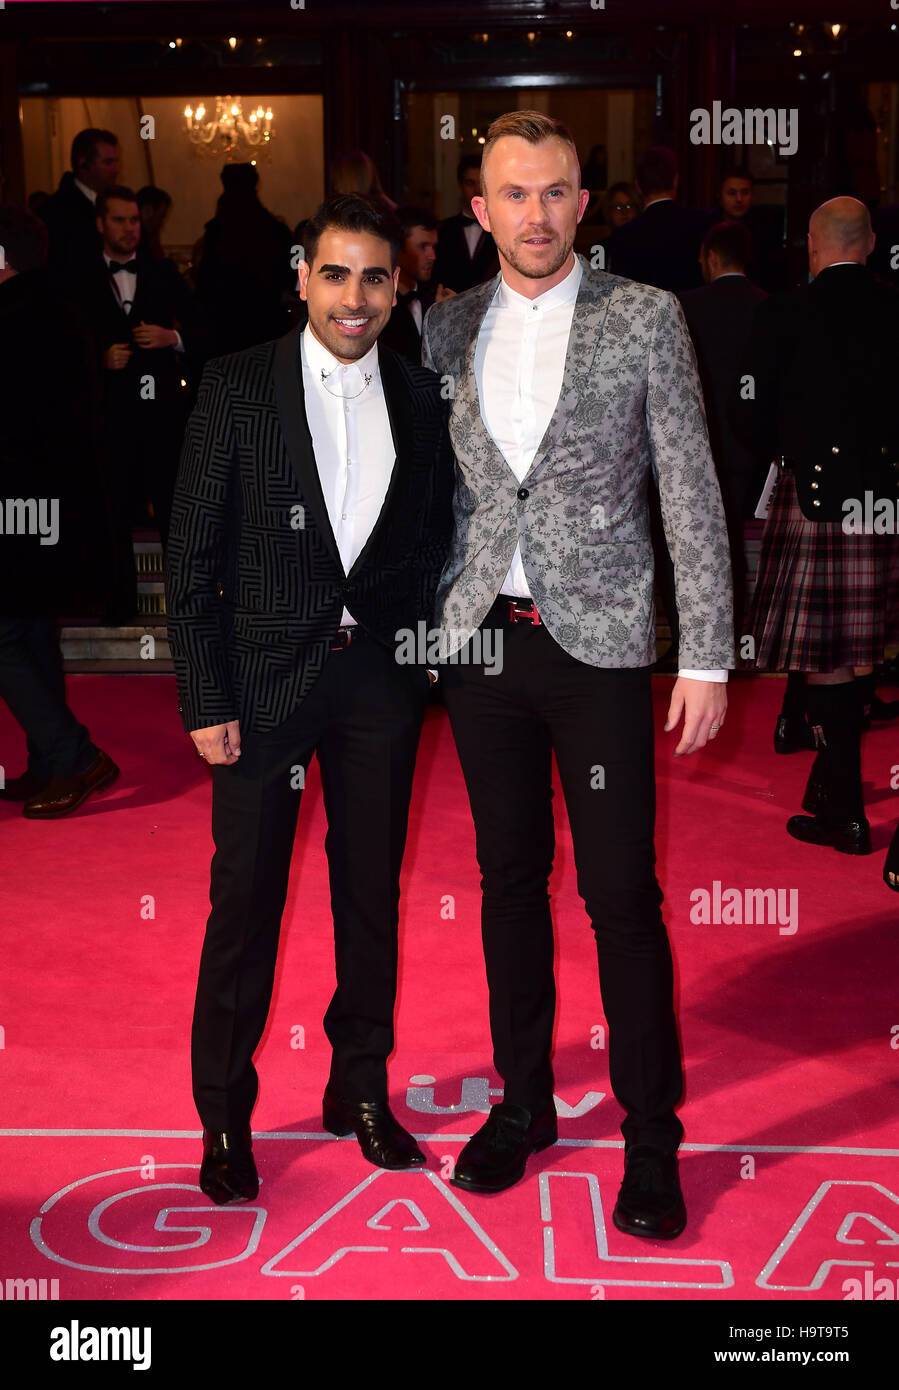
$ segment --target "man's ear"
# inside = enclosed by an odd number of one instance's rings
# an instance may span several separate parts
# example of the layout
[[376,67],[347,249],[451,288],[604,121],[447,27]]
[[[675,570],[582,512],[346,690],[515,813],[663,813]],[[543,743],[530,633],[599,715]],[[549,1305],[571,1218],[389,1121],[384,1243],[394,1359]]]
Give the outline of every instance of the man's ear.
[[590,190],[581,188],[578,197],[578,207],[577,222],[580,223],[586,210],[590,197]]
[[400,268],[398,264],[394,269],[393,274],[393,285],[394,289],[391,307],[397,306],[397,298],[398,284],[400,273]]
[[301,260],[297,266],[299,278],[299,291],[301,300],[307,301],[307,287],[308,281],[311,271],[311,267],[305,260]]
[[483,230],[490,232],[490,225],[486,201],[481,195],[477,195],[471,199],[471,210]]

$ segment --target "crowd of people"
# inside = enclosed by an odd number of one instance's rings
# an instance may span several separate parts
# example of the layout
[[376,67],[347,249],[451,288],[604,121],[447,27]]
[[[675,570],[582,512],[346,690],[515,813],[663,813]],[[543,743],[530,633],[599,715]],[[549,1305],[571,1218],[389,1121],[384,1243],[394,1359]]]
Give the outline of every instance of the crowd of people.
[[[863,204],[836,199],[817,214],[818,243],[827,247],[811,286],[789,286],[782,206],[756,202],[753,176],[743,164],[726,170],[713,209],[688,208],[679,199],[679,170],[674,152],[657,146],[639,156],[632,181],[606,184],[606,160],[596,146],[580,171],[587,198],[575,245],[613,275],[675,293],[681,305],[698,363],[708,430],[726,517],[734,582],[733,638],[740,668],[788,672],[786,694],[774,737],[778,753],[818,748],[803,807],[822,809],[825,761],[850,760],[839,774],[841,824],[856,827],[837,846],[864,853],[869,846],[857,769],[861,730],[897,718],[899,703],[878,696],[875,681],[896,682],[896,661],[885,660],[885,646],[896,639],[897,535],[832,538],[840,498],[817,510],[819,479],[798,483],[805,470],[877,453],[882,465],[855,475],[860,495],[895,498],[898,449],[886,404],[894,374],[895,291],[870,266],[889,267]],[[120,143],[110,130],[86,129],[74,137],[70,169],[52,195],[32,193],[28,208],[3,208],[0,315],[11,340],[23,347],[3,382],[11,493],[34,494],[37,458],[48,496],[59,496],[65,522],[52,558],[14,536],[5,540],[5,555],[16,571],[16,605],[4,623],[1,693],[30,734],[25,776],[9,779],[2,795],[23,800],[29,817],[66,815],[117,771],[65,706],[55,621],[62,612],[122,627],[139,617],[132,528],[152,525],[167,553],[172,499],[185,429],[206,361],[278,338],[306,318],[296,271],[306,223],[291,228],[262,204],[254,165],[225,164],[217,208],[196,242],[185,274],[165,255],[163,235],[172,197],[153,185],[134,190],[120,180]],[[330,193],[363,195],[399,229],[397,298],[380,340],[411,363],[421,362],[423,324],[430,307],[495,279],[500,265],[495,239],[471,209],[481,190],[481,155],[463,156],[457,167],[459,211],[440,221],[429,208],[398,204],[386,194],[370,155],[350,150],[331,162]],[[679,622],[673,567],[655,478],[648,497],[656,582],[672,638],[659,670],[678,670]],[[747,605],[746,523],[756,518],[771,459],[781,461],[752,608]],[[811,553],[803,586],[790,590],[774,551],[802,545]],[[51,778],[69,785],[69,793],[41,800]],[[800,837],[821,832],[796,816],[789,829]],[[42,364],[39,375],[28,369],[30,344]],[[836,640],[853,617],[852,637]]]

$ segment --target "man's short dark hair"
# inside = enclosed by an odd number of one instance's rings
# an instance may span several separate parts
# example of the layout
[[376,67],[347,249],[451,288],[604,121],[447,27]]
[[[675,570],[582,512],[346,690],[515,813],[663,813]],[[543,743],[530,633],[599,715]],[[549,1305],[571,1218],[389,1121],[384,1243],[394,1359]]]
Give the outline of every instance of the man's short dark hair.
[[740,222],[725,220],[717,223],[708,230],[703,238],[702,249],[705,253],[715,252],[724,268],[744,270],[748,261],[751,247],[751,238],[748,229]]
[[305,261],[311,266],[317,253],[319,240],[324,231],[331,228],[343,231],[367,233],[390,244],[391,269],[395,268],[398,256],[404,245],[405,237],[395,218],[384,211],[371,200],[361,194],[339,194],[325,200],[305,223],[303,244]]
[[47,260],[49,240],[48,230],[44,221],[28,209],[17,205],[5,205],[0,208],[0,246],[4,263],[20,274],[43,267]]
[[82,162],[89,164],[95,159],[99,144],[119,145],[118,137],[111,131],[99,128],[86,128],[76,134],[73,140],[71,150],[71,167],[75,172]]
[[409,237],[415,227],[421,227],[429,231],[435,231],[438,226],[438,219],[431,213],[425,209],[414,205],[403,205],[397,209],[394,215],[403,232],[404,240]]
[[459,161],[457,167],[457,182],[460,184],[466,172],[470,169],[480,172],[482,161],[482,155],[465,155]]
[[753,177],[746,165],[739,165],[726,170],[722,176],[721,182],[722,186],[729,179],[733,178],[747,181],[751,184],[755,183]]
[[650,147],[639,157],[636,164],[636,179],[643,196],[668,193],[674,187],[678,172],[677,157],[673,151],[663,146]]
[[105,218],[109,202],[115,199],[130,202],[138,202],[137,194],[129,187],[122,185],[115,185],[98,194],[95,203],[95,210],[97,217]]
[[146,185],[137,191],[137,199],[138,205],[141,210],[147,205],[156,213],[164,207],[170,206],[172,202],[171,194],[154,185]]

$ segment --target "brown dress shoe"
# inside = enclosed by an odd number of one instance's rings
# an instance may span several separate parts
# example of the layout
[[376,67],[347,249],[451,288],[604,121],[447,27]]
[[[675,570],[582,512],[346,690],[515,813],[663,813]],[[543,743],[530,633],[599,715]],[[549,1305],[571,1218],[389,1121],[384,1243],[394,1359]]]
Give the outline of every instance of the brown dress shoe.
[[34,798],[48,786],[51,779],[49,776],[41,776],[27,770],[21,776],[7,779],[6,783],[0,790],[0,799],[25,802]]
[[57,818],[73,812],[92,794],[109,786],[119,776],[119,768],[102,749],[93,763],[83,772],[67,776],[53,776],[42,791],[24,803],[23,814],[26,818],[39,819]]

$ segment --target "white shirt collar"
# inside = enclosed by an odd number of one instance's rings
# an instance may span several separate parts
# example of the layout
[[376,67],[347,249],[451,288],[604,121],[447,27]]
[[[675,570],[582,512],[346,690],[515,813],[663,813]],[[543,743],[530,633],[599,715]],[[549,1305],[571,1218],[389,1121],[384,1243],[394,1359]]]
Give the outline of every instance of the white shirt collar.
[[536,307],[544,312],[556,308],[565,303],[572,303],[576,301],[583,274],[583,269],[579,258],[576,254],[572,269],[561,282],[532,299],[525,297],[508,285],[502,277],[497,290],[496,302],[500,307],[517,310],[522,313],[531,313]]
[[[320,385],[324,376],[328,376],[338,368],[348,365],[340,362],[320,341],[307,323],[300,336],[303,359],[310,370],[316,383]],[[352,364],[360,369],[361,374],[367,372],[377,377],[378,373],[377,340],[365,355]]]
[[84,184],[75,176],[74,181],[79,190],[90,200],[92,204],[96,204],[97,192]]

